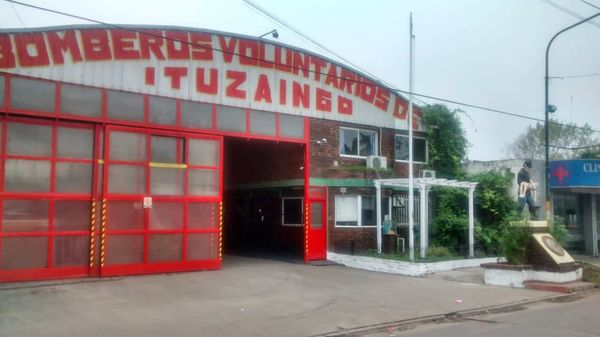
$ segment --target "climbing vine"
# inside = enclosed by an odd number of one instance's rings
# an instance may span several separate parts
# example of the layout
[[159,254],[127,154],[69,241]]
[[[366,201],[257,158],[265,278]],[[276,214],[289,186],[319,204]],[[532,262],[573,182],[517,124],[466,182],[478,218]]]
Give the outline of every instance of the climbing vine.
[[422,108],[422,123],[427,133],[428,150],[429,154],[428,166],[432,169],[436,170],[437,176],[441,178],[456,179],[464,177],[464,172],[462,168],[462,164],[466,156],[468,145],[465,132],[462,126],[459,116],[463,111],[458,109],[452,110],[443,105],[437,104]]

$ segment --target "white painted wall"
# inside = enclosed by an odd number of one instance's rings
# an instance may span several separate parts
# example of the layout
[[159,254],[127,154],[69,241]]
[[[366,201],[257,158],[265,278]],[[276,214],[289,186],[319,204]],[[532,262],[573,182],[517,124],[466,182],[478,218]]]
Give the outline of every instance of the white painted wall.
[[484,283],[487,285],[501,286],[519,288],[525,288],[524,282],[529,281],[536,281],[558,283],[574,282],[582,279],[582,268],[579,268],[574,271],[566,272],[554,272],[530,270],[524,270],[520,271],[516,270],[492,269],[486,268],[484,274]]
[[483,263],[490,263],[497,262],[498,258],[494,257],[490,258],[457,260],[429,263],[415,263],[383,259],[378,258],[361,256],[340,254],[331,252],[327,252],[327,259],[344,265],[348,267],[372,271],[396,274],[408,276],[419,277],[431,273],[446,271],[463,268],[479,267]]

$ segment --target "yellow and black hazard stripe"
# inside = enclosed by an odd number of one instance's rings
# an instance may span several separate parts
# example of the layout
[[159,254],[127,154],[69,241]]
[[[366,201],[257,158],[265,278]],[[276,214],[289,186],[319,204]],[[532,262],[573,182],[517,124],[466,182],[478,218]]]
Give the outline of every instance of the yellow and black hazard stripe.
[[95,247],[96,225],[96,200],[92,198],[92,202],[91,217],[90,222],[91,220],[90,233],[90,248],[89,265],[91,269],[94,265],[94,255]]
[[310,227],[309,220],[309,202],[305,202],[305,249],[305,256],[308,256],[309,248],[309,225]]
[[104,267],[105,263],[106,233],[106,199],[103,199],[102,202],[101,226],[101,240],[100,261],[100,267]]
[[219,202],[219,245],[218,250],[219,248],[218,257],[220,259],[222,259],[222,244],[223,224],[223,201]]

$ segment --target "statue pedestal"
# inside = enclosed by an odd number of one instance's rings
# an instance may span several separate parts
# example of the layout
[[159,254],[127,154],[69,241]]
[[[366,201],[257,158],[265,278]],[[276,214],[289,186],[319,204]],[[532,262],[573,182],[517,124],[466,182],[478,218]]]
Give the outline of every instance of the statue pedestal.
[[582,269],[569,254],[549,233],[548,225],[546,221],[531,221],[522,224],[531,227],[532,232],[529,244],[529,253],[526,259],[526,265],[511,265],[504,263],[497,263],[483,264],[484,272],[484,282],[489,285],[506,286],[522,288],[550,289],[549,285],[567,285],[571,283],[580,281],[582,277]]
[[547,221],[532,221],[528,223],[532,230],[532,234],[530,242],[529,253],[527,257],[527,263],[532,265],[536,269],[558,272],[565,271],[571,271],[577,268],[575,261],[570,255],[550,234]]

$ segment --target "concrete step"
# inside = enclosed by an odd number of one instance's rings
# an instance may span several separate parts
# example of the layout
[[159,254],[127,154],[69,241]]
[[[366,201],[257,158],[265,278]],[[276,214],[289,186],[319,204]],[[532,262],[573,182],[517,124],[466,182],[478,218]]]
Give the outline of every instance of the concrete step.
[[588,290],[590,290],[596,287],[595,283],[589,282],[577,281],[573,282],[561,283],[546,282],[534,281],[527,281],[523,283],[527,289],[531,289],[564,293],[570,293]]

